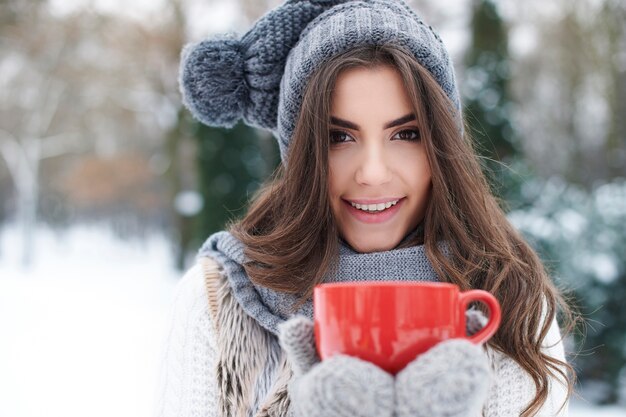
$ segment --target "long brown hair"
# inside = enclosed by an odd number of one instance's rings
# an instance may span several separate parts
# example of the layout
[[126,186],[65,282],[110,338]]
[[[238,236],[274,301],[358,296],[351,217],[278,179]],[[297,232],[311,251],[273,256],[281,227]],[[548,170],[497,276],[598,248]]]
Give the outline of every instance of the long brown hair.
[[[331,95],[337,75],[346,68],[388,65],[398,70],[413,105],[432,172],[432,192],[423,224],[423,234],[418,234],[410,244],[424,243],[428,257],[441,280],[454,283],[463,290],[478,288],[491,292],[502,305],[502,325],[489,343],[491,347],[508,355],[530,374],[536,386],[536,396],[523,412],[524,417],[535,414],[547,399],[550,375],[567,381],[569,395],[572,390],[574,375],[568,364],[548,356],[541,351],[541,344],[559,308],[566,319],[571,318],[570,310],[551,281],[538,256],[510,224],[488,185],[468,134],[461,134],[453,105],[433,77],[402,47],[391,45],[358,47],[331,59],[314,73],[307,86],[287,158],[254,197],[246,217],[230,225],[230,231],[244,243],[250,262],[245,265],[246,272],[254,283],[279,291],[297,294],[302,301],[311,296],[313,288],[337,262],[337,232],[330,206],[328,192],[328,142]],[[437,242],[447,242],[448,253],[444,254]],[[540,313],[546,311],[543,323]]]

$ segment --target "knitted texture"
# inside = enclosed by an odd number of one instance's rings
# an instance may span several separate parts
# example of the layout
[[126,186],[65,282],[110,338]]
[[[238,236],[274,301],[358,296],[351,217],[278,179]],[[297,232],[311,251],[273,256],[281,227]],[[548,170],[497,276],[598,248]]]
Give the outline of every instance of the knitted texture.
[[251,126],[266,128],[272,131],[278,139],[281,156],[284,163],[301,106],[304,90],[311,76],[317,68],[332,57],[356,46],[392,44],[402,47],[430,72],[453,103],[451,110],[456,116],[462,131],[460,102],[452,62],[439,36],[428,26],[401,0],[342,1],[338,0],[288,0],[261,17],[241,39],[231,33],[216,35],[201,42],[186,45],[181,54],[179,81],[183,102],[197,119],[208,125],[230,127],[241,119]]
[[[485,416],[519,416],[521,409],[519,404],[527,405],[534,397],[534,383],[529,374],[521,370],[518,364],[510,357],[500,352],[493,350],[488,350],[492,371],[497,377],[491,385],[489,393],[489,400],[484,407]],[[566,388],[560,380],[555,378],[549,378],[549,394],[547,400],[536,415],[541,417],[546,416],[568,416],[568,404],[564,403],[566,396]],[[548,355],[565,362],[564,351],[560,332],[555,318],[542,344],[542,351]],[[545,320],[545,309],[542,315],[542,321]]]
[[[188,271],[179,283],[171,310],[169,323],[163,337],[162,358],[154,399],[156,417],[217,417],[217,388],[215,370],[217,360],[216,355],[216,335],[209,311],[208,298],[201,269],[196,265]],[[493,377],[487,398],[483,408],[484,417],[500,417],[519,416],[523,409],[534,396],[534,386],[528,374],[519,365],[506,355],[486,348]],[[542,416],[567,416],[567,407],[558,411],[566,396],[566,390],[558,379],[551,378],[548,399],[537,415]],[[542,353],[560,360],[564,360],[563,345],[556,320],[554,320],[547,335],[542,344]],[[268,369],[265,375],[268,382],[256,385],[260,399],[265,397],[276,369]]]
[[482,348],[462,339],[452,339],[438,344],[425,353],[419,356],[405,367],[396,377],[396,417],[474,417],[479,415],[487,397],[491,376],[488,359]]
[[302,33],[301,38],[288,57],[281,85],[278,112],[278,134],[280,150],[284,160],[295,126],[305,88],[311,76],[317,68],[334,56],[360,45],[377,45],[392,44],[402,47],[430,72],[454,105],[454,113],[461,129],[460,117],[461,110],[453,66],[448,54],[440,38],[431,27],[426,25],[403,1],[376,0],[354,1],[335,6],[312,21]]
[[[499,352],[489,352],[494,373],[499,376],[499,380],[494,382],[490,388],[489,396],[491,400],[485,406],[485,410],[488,415],[516,416],[520,414],[520,403],[526,405],[534,398],[534,383],[530,375],[525,372],[520,372],[519,365],[509,357]],[[551,411],[549,412],[538,413],[539,416],[548,416],[555,415],[560,406],[562,401],[550,396],[542,409]],[[552,379],[553,390],[562,388],[561,384]],[[510,398],[515,398],[517,402],[512,402]],[[507,380],[506,384],[499,383]],[[565,408],[563,415],[567,415]]]
[[280,324],[278,330],[279,330],[280,344],[282,348],[286,353],[289,359],[290,364],[295,377],[300,377],[309,371],[315,365],[320,362],[315,346],[314,323],[306,318],[301,316],[296,316],[291,319]]
[[233,33],[215,35],[201,42],[188,44],[182,49],[179,81],[183,102],[197,119],[206,124],[216,126],[231,127],[242,117],[249,125],[271,129],[276,129],[280,82],[288,53],[298,40],[301,32],[309,22],[330,7],[342,1],[287,1],[279,7],[269,12],[256,22],[250,30],[240,39]]
[[392,417],[394,408],[394,378],[377,366],[357,358],[338,354],[320,363],[315,347],[313,322],[304,317],[295,317],[279,325],[281,347],[285,350],[295,376],[288,387],[295,415],[299,417],[324,417],[328,416],[347,417]]
[[208,307],[205,287],[200,266],[196,265],[185,276],[176,288],[173,304],[169,314],[169,320],[162,345],[158,384],[155,392],[154,415],[164,417],[217,417],[217,387],[215,374],[216,340],[213,330],[213,324]]
[[[313,319],[312,299],[308,300],[294,312],[293,305],[298,301],[295,295],[278,292],[262,286],[256,285],[248,278],[242,265],[245,261],[243,244],[228,232],[222,231],[211,235],[200,248],[198,256],[210,256],[223,265],[236,299],[248,314],[255,318],[263,327],[273,333],[278,334],[277,326],[295,313]],[[367,253],[357,253],[340,239],[339,260],[338,267],[325,276],[324,282],[369,281],[387,281],[391,280],[408,281],[438,281],[437,276],[428,259],[423,245],[381,252]],[[421,229],[416,229],[404,238],[403,242],[412,238]]]
[[337,355],[322,362],[313,368],[304,376],[291,382],[289,392],[292,399],[292,406],[297,417],[325,417],[329,416],[346,417],[392,417],[394,408],[394,380],[392,376],[373,364],[354,357],[342,355]]
[[481,311],[473,308],[471,308],[466,311],[466,332],[468,335],[472,335],[478,332],[483,327],[487,324],[488,320],[482,313]]

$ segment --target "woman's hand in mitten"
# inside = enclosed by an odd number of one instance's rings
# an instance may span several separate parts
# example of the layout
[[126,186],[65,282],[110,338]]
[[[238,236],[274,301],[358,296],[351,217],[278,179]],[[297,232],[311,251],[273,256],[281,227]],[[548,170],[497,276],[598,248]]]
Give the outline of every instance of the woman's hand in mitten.
[[[491,380],[490,366],[487,356],[481,347],[463,339],[451,339],[438,344],[411,362],[396,377],[396,407],[397,417],[474,417],[480,415],[488,394]],[[474,334],[485,324],[486,318],[477,310],[469,310],[467,314],[467,333]]]
[[394,405],[394,377],[375,365],[357,358],[345,355],[336,355],[321,362],[316,352],[313,323],[307,317],[297,316],[283,323],[279,327],[281,346],[286,352],[294,374],[289,390],[293,410],[298,417],[389,417],[393,415]]

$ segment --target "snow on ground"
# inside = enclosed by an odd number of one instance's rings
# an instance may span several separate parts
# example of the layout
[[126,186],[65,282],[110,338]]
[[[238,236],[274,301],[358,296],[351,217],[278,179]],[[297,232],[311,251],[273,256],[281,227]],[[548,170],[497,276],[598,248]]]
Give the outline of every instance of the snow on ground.
[[98,416],[137,417],[150,416],[162,336],[178,273],[173,269],[166,240],[157,237],[138,243],[118,241],[107,229],[73,228],[63,236],[57,236],[49,230],[38,230],[36,262],[30,270],[19,267],[17,248],[20,240],[14,230],[5,230],[0,237],[0,417],[60,416]]
[[626,409],[622,407],[615,406],[605,407],[599,407],[577,401],[573,401],[568,409],[570,410],[569,415],[571,417],[626,417]]
[[[30,269],[23,269],[19,263],[20,236],[11,228],[0,230],[0,417],[7,417],[101,417],[147,417],[152,415],[153,398],[166,323],[179,273],[173,267],[168,244],[163,238],[155,236],[140,242],[118,240],[105,228],[75,227],[59,235],[45,228],[38,229],[35,262]],[[614,417],[626,415],[622,408],[598,408],[573,404],[570,415],[574,417]]]

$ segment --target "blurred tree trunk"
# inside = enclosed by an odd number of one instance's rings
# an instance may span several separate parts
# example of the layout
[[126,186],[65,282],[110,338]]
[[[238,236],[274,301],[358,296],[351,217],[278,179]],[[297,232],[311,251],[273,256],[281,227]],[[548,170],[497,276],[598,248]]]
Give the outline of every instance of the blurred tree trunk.
[[203,197],[204,205],[198,219],[195,237],[199,244],[210,234],[225,228],[228,222],[245,214],[249,201],[260,185],[277,166],[279,159],[278,146],[273,137],[260,135],[259,131],[240,122],[231,129],[214,128],[201,125],[197,126],[198,155],[197,159],[201,192]]
[[472,0],[472,17],[470,25],[471,43],[465,55],[464,106],[464,112],[469,125],[469,132],[477,145],[477,150],[484,160],[483,166],[495,192],[501,194],[511,186],[508,172],[501,162],[510,162],[518,153],[515,134],[510,121],[512,102],[509,92],[508,83],[510,75],[510,67],[507,29],[493,0]]
[[612,87],[608,89],[608,97],[610,120],[610,126],[607,133],[604,154],[606,159],[607,173],[607,178],[626,176],[626,168],[624,164],[626,160],[626,2],[617,0],[605,2],[601,11],[600,19],[606,26],[608,35],[607,39],[611,53],[608,65]]
[[174,204],[176,198],[184,187],[181,178],[181,170],[184,165],[181,160],[180,149],[180,143],[187,137],[186,132],[188,126],[182,106],[178,113],[177,123],[173,129],[171,129],[166,138],[165,149],[170,162],[169,167],[165,174],[168,184],[170,207],[171,224],[173,232],[172,240],[173,240],[174,257],[177,268],[181,270],[186,267],[186,255],[189,248],[188,242],[190,242],[192,233],[190,220],[177,211]]
[[[3,40],[11,44],[10,54],[7,60],[12,60],[19,65],[27,65],[26,70],[14,72],[8,79],[3,81],[5,92],[4,100],[14,105],[6,105],[4,109],[9,109],[4,119],[5,125],[10,130],[0,129],[0,156],[4,159],[16,193],[16,218],[18,227],[21,231],[21,262],[23,267],[29,267],[36,255],[35,238],[40,192],[40,167],[42,160],[78,151],[82,148],[75,134],[65,133],[53,133],[53,125],[60,112],[67,83],[58,77],[57,73],[62,62],[67,59],[68,44],[64,33],[54,37],[46,44],[46,53],[39,53],[39,42],[33,42],[33,37],[24,36],[25,27],[24,18],[30,17],[28,34],[41,32],[46,26],[45,15],[36,8],[21,11],[26,15],[17,15],[2,13],[3,20],[9,19],[12,23],[3,27],[2,36]],[[14,102],[24,106],[16,112]]]
[[[169,163],[165,176],[168,186],[170,225],[172,229],[170,234],[173,241],[174,258],[178,269],[183,270],[187,265],[186,259],[191,250],[191,246],[193,235],[193,219],[184,213],[176,209],[176,199],[185,190],[197,188],[197,174],[191,154],[195,153],[192,129],[192,122],[181,104],[177,81],[177,73],[180,53],[186,41],[185,32],[187,25],[187,16],[184,9],[184,0],[177,0],[168,3],[169,25],[166,50],[167,56],[167,62],[175,68],[175,72],[171,73],[173,86],[163,86],[163,95],[168,91],[176,93],[175,101],[178,108],[175,123],[166,134],[165,149]],[[163,80],[164,84],[169,80]]]
[[624,33],[626,25],[625,4],[622,0],[556,0],[549,10],[543,10],[545,3],[540,0],[531,0],[523,3],[514,3],[511,21],[525,36],[522,42],[532,46],[516,57],[514,84],[515,95],[520,105],[516,115],[516,121],[522,140],[520,144],[538,172],[543,177],[560,176],[589,190],[598,184],[626,174],[626,131],[624,126],[625,102],[624,72],[626,67],[624,53],[626,42]]
[[20,140],[14,137],[5,131],[0,131],[0,154],[5,161],[16,192],[17,201],[16,208],[18,227],[21,231],[22,242],[21,261],[23,267],[29,267],[33,261],[37,251],[35,238],[37,219],[37,213],[39,205],[39,187],[40,165],[42,160],[71,152],[74,141],[71,135],[61,135],[45,138],[24,138]]

